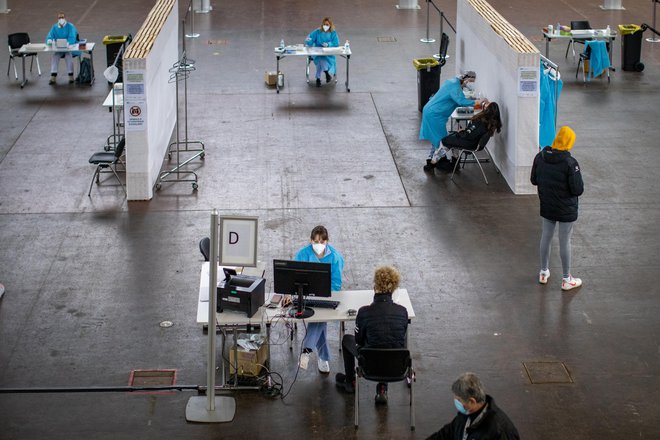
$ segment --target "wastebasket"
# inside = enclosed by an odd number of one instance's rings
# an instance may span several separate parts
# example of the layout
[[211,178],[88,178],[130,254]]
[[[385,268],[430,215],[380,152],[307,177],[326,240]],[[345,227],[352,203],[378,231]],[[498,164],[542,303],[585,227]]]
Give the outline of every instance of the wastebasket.
[[413,64],[417,71],[418,99],[418,110],[421,112],[424,106],[429,100],[432,95],[436,93],[439,88],[440,73],[441,69],[438,61],[432,58],[425,58],[421,59],[413,59]]
[[[127,41],[129,37],[121,35],[123,36],[105,36],[102,41],[106,48],[106,52],[107,66],[112,66],[122,46]],[[122,82],[122,61],[121,56],[117,61],[116,67],[118,68],[119,72],[118,78],[116,82]]]
[[622,36],[621,41],[622,48],[621,53],[621,58],[622,70],[629,71],[635,71],[640,72],[644,70],[644,64],[640,62],[643,31],[641,27],[633,24],[627,25],[618,25],[619,32]]

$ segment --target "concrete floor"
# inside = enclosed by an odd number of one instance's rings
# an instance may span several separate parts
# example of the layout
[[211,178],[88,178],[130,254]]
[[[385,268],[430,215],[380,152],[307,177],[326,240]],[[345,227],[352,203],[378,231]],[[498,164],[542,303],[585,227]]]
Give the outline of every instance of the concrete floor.
[[[426,11],[399,11],[394,2],[330,0],[314,6],[302,0],[248,2],[231,0],[215,2],[212,14],[194,16],[200,38],[187,40],[189,56],[197,61],[190,85],[190,137],[206,142],[207,159],[190,164],[200,177],[200,190],[193,194],[189,184],[165,184],[150,202],[128,202],[112,179],[86,195],[93,168],[86,161],[111,131],[111,116],[100,105],[109,88],[101,79],[92,88],[49,84],[47,74],[32,77],[23,91],[12,78],[0,82],[0,276],[7,291],[0,303],[0,388],[98,387],[126,385],[131,369],[177,369],[177,384],[206,384],[206,337],[195,321],[200,258],[196,242],[208,233],[209,211],[260,216],[259,259],[291,257],[318,222],[328,226],[332,242],[346,257],[344,285],[346,289],[369,289],[374,266],[395,263],[417,311],[410,338],[417,374],[417,431],[409,432],[405,388],[392,385],[388,408],[373,408],[370,391],[362,396],[360,431],[353,431],[353,400],[335,390],[333,376],[341,367],[336,326],[331,326],[331,377],[302,371],[286,400],[270,399],[255,392],[236,392],[237,412],[234,422],[216,425],[186,423],[185,406],[193,392],[162,394],[94,393],[0,394],[0,439],[271,438],[424,438],[455,416],[449,387],[459,372],[475,371],[526,439],[659,439],[660,304],[656,277],[660,247],[657,102],[660,80],[660,45],[643,44],[644,73],[621,72],[619,39],[614,46],[615,67],[611,83],[598,79],[585,86],[574,78],[575,62],[563,59],[565,45],[551,45],[551,59],[560,61],[565,81],[557,122],[572,126],[578,135],[574,153],[584,170],[585,190],[573,239],[574,275],[584,279],[584,287],[570,294],[560,292],[558,248],[553,249],[551,283],[537,285],[539,222],[537,196],[515,196],[491,166],[485,166],[490,185],[485,186],[477,169],[469,166],[452,183],[446,175],[421,172],[428,144],[417,140],[420,119],[412,58],[430,56],[438,48],[418,42],[425,35]],[[0,16],[0,34],[27,30],[36,42],[42,39],[61,8],[89,41],[137,31],[154,1],[81,2],[10,1],[11,14]],[[281,39],[300,42],[324,15],[333,15],[341,40],[349,38],[353,51],[350,95],[340,86],[309,88],[304,81],[302,61],[284,60],[285,88],[280,96],[263,85],[263,71],[276,68],[271,48]],[[650,21],[648,2],[625,1],[626,11],[601,11],[597,1],[559,0],[544,1],[494,0],[490,3],[544,51],[538,28],[548,24],[586,18],[595,26]],[[573,384],[530,384],[522,362],[565,362]],[[283,328],[275,327],[272,367],[284,377],[286,390],[295,376],[295,359],[284,343]],[[104,48],[98,47],[95,66],[98,75],[105,66]],[[455,3],[440,2],[448,18],[455,23]],[[453,56],[443,71],[443,80],[454,73]],[[437,38],[438,14],[432,14],[431,33]],[[163,319],[175,323],[171,328],[158,327]],[[49,60],[41,56],[42,69],[47,73]],[[394,42],[378,42],[377,37],[394,37]]]

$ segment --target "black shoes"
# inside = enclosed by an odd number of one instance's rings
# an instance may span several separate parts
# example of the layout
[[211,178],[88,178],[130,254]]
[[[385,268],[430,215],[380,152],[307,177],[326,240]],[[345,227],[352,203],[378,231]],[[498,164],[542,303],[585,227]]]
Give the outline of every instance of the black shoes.
[[431,158],[427,158],[426,163],[426,165],[424,165],[423,170],[426,172],[432,172],[435,167],[435,164],[432,163],[432,159]]
[[347,381],[346,375],[342,373],[337,373],[335,377],[336,382],[336,386],[343,391],[350,394],[355,393],[354,380]]
[[330,83],[332,79],[332,77],[327,70],[326,72],[325,70],[326,83]]
[[377,388],[376,387],[377,392],[375,398],[375,404],[380,405],[386,405],[387,403],[387,384],[383,383],[378,383]]
[[320,78],[317,78],[316,81],[316,87],[321,87],[321,82]]

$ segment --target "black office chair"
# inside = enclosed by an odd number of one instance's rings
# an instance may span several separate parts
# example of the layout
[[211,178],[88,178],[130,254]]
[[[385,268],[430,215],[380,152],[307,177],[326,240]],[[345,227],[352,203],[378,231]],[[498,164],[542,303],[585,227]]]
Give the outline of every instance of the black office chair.
[[[575,43],[584,45],[584,41],[590,40],[590,38],[571,38],[568,44],[566,51],[565,58],[567,58],[568,53],[569,49],[573,49],[572,50],[574,61],[576,53],[574,47]],[[585,21],[572,21],[570,26],[571,30],[587,30],[592,29],[591,25],[590,25],[589,21],[583,20]]]
[[[116,167],[118,163],[121,163],[120,159],[125,149],[125,138],[123,138],[117,145],[113,153],[104,151],[95,153],[89,158],[89,163],[97,165],[89,188],[88,196],[91,196],[91,192],[94,181],[98,184],[100,184],[100,173],[112,173],[120,184],[126,194],[126,189],[117,173]],[[102,171],[107,169],[111,171]]]
[[[473,148],[469,147],[465,147],[460,150],[458,159],[456,163],[452,172],[451,178],[452,182],[455,173],[461,163],[462,158],[462,167],[464,168],[468,155],[472,155],[475,161],[479,167],[481,171],[484,178],[486,185],[488,182],[483,169],[476,155],[477,152],[484,150],[487,144],[491,137],[490,133],[485,133],[480,139],[477,145]],[[490,158],[490,155],[486,149],[486,151]]]
[[447,53],[450,40],[448,36],[448,35],[443,32],[441,38],[440,51],[439,56],[440,54],[439,64],[440,62],[440,67],[444,66],[446,62]]
[[9,60],[8,67],[7,76],[9,76],[11,65],[13,62],[16,81],[18,78],[16,63],[15,58],[20,58],[31,57],[30,72],[32,72],[34,61],[36,57],[39,77],[41,75],[41,71],[37,52],[19,53],[19,49],[24,45],[30,43],[30,39],[28,33],[13,33],[8,35]]
[[209,237],[205,237],[200,240],[199,245],[199,249],[203,256],[204,257],[204,261],[209,261],[210,249],[210,239]]
[[410,427],[414,432],[415,426],[415,421],[413,391],[413,384],[415,380],[415,374],[412,364],[412,359],[409,350],[405,349],[366,348],[366,347],[359,349],[357,358],[355,392],[355,429],[358,429],[359,423],[359,378],[361,377],[369,381],[390,383],[395,382],[406,381],[409,387],[410,399]]

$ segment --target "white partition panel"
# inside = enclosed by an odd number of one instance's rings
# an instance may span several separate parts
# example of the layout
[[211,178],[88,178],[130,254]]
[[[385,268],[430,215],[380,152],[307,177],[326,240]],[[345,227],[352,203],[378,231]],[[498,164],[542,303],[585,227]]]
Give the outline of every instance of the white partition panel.
[[126,176],[128,200],[150,200],[153,196],[153,188],[157,180],[176,120],[176,103],[175,84],[169,82],[170,74],[169,70],[178,59],[178,33],[179,25],[177,0],[158,0],[124,57],[124,96],[126,143]]
[[[476,88],[490,100],[499,103],[503,123],[502,132],[494,135],[487,147],[493,158],[496,165],[515,194],[530,194],[536,192],[529,179],[533,159],[538,151],[539,121],[539,83],[538,74],[540,59],[539,50],[483,0],[458,0],[457,9],[457,34],[456,49],[458,70],[474,70],[477,74]],[[519,96],[519,70],[521,68],[536,68],[536,96]]]

